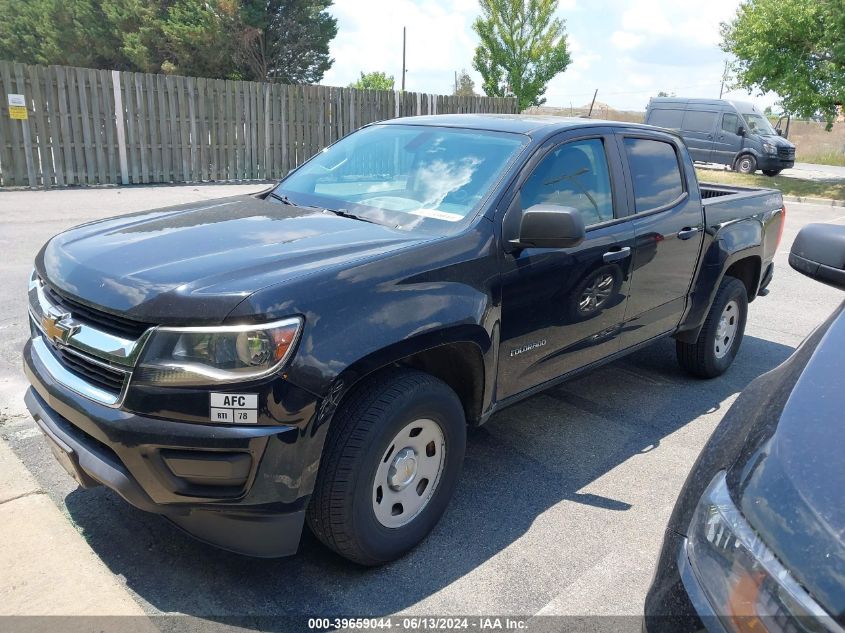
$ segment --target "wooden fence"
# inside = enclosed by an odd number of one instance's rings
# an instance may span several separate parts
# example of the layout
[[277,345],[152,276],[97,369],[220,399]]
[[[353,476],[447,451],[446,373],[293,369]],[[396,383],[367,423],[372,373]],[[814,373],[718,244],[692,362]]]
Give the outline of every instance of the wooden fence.
[[[278,178],[333,141],[368,123],[401,116],[466,112],[515,113],[515,98],[463,97],[417,93],[208,79],[55,66],[45,67],[0,61],[0,186],[48,187],[53,186],[250,180]],[[23,95],[27,119],[11,118],[11,111],[21,117],[21,107],[13,108],[7,95]]]

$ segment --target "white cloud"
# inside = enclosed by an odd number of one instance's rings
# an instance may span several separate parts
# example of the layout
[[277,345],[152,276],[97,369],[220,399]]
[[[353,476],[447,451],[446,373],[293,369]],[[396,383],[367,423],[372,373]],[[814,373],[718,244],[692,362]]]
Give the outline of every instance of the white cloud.
[[[546,104],[564,107],[588,104],[594,89],[599,88],[598,99],[618,109],[643,109],[650,97],[663,90],[691,97],[718,96],[725,54],[719,50],[719,24],[732,18],[741,0],[709,0],[695,3],[675,0],[592,0],[588,3],[575,0],[560,0],[558,15],[565,20],[573,62],[566,71],[548,83]],[[402,27],[407,27],[407,90],[448,94],[453,90],[454,72],[466,67],[480,92],[481,78],[471,67],[477,37],[471,27],[480,10],[476,0],[336,0],[330,10],[338,19],[338,35],[330,47],[335,63],[322,82],[328,85],[348,85],[363,71],[381,70],[393,75],[398,89],[401,79]],[[774,98],[756,99],[763,106]]]
[[644,38],[640,35],[626,31],[615,31],[611,36],[611,41],[615,47],[621,50],[629,50],[635,48],[641,44]]
[[478,8],[476,0],[457,0],[453,2],[397,0],[337,0],[330,11],[338,18],[338,35],[332,43],[331,53],[335,60],[334,66],[324,77],[323,83],[330,85],[346,85],[356,79],[361,71],[382,70],[395,77],[397,89],[401,83],[402,27],[407,28],[406,89],[428,92],[448,92],[453,84],[454,72],[471,66],[476,37],[470,28]]

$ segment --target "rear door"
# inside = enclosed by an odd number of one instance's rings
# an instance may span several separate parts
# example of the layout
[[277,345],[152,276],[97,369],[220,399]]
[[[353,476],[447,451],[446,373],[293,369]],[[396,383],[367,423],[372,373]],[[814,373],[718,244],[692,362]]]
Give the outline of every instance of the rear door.
[[724,112],[721,117],[720,125],[717,129],[712,158],[712,162],[728,165],[732,165],[734,158],[743,146],[743,138],[737,134],[740,123],[739,117],[736,113],[728,112]]
[[712,158],[715,132],[719,117],[719,113],[715,111],[699,110],[686,110],[682,125],[682,135],[693,160],[701,162],[710,162]]
[[[524,169],[517,190],[522,210],[541,203],[572,207],[580,211],[587,229],[585,240],[578,246],[564,249],[530,248],[502,255],[502,306],[497,397],[502,400],[610,355],[620,349],[619,337],[625,315],[634,234],[631,222],[627,218],[627,203],[621,159],[615,137],[609,129],[598,128],[576,135],[566,133],[537,152]],[[509,225],[512,211],[502,221]],[[512,232],[505,226],[502,233],[508,235]]]
[[635,235],[631,279],[622,346],[626,348],[673,330],[679,323],[684,311],[693,275],[699,258],[703,235],[703,213],[697,186],[687,180],[687,174],[694,173],[693,167],[676,138],[666,134],[636,131],[630,133],[622,132],[617,135],[624,161],[629,195],[629,207],[634,210],[632,220]]

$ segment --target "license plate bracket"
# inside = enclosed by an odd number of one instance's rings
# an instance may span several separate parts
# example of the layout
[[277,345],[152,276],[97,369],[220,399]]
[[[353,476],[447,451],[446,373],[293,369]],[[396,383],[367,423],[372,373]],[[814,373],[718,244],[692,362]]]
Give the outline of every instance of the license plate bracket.
[[73,479],[81,486],[85,488],[95,487],[98,484],[82,471],[78,464],[78,459],[75,452],[71,448],[62,446],[48,434],[45,433],[45,437],[53,455],[56,460]]

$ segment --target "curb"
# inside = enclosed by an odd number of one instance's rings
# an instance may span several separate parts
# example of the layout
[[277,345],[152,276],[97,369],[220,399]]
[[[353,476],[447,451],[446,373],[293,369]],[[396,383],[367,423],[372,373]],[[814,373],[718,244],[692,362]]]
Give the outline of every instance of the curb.
[[845,200],[840,200],[824,198],[800,196],[788,195],[784,195],[783,200],[787,202],[792,202],[812,204],[823,206],[837,207],[845,209]]
[[0,551],[0,616],[124,616],[133,616],[133,630],[153,629],[141,608],[126,588],[95,554],[83,538],[47,495],[4,440],[0,439],[0,523],[4,544]]

